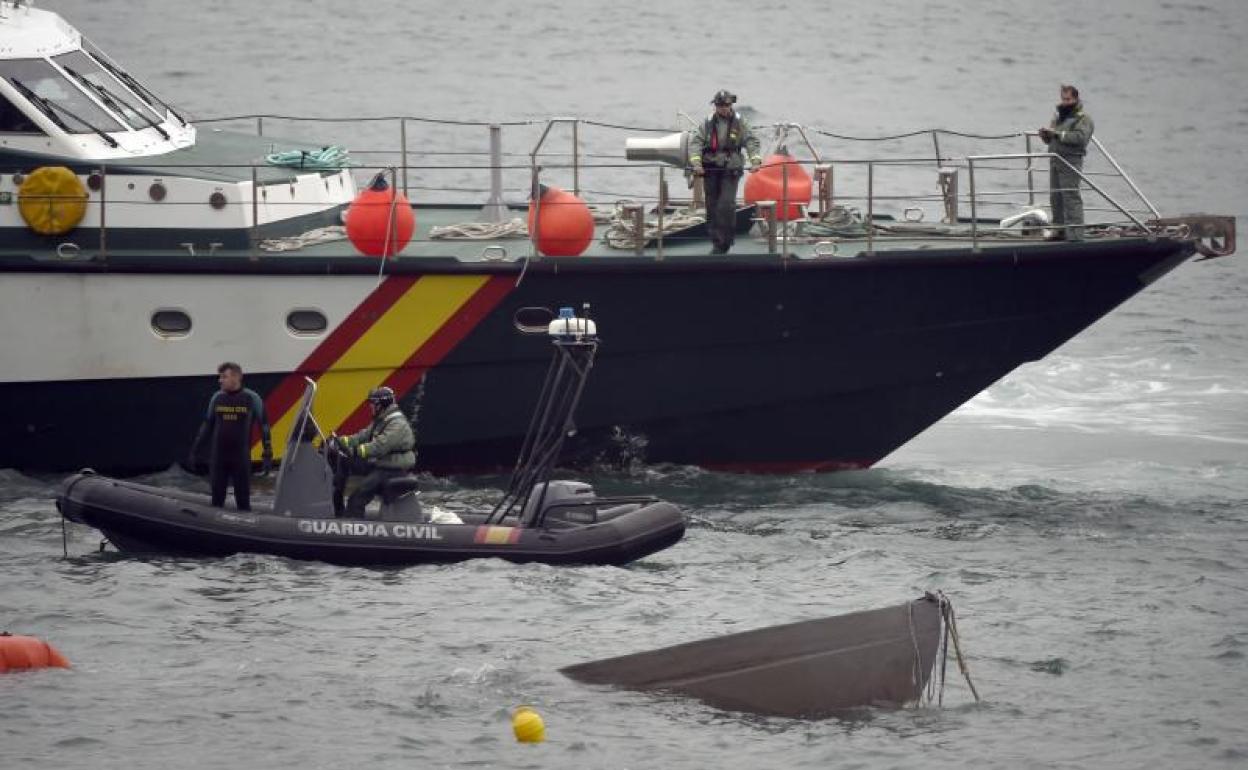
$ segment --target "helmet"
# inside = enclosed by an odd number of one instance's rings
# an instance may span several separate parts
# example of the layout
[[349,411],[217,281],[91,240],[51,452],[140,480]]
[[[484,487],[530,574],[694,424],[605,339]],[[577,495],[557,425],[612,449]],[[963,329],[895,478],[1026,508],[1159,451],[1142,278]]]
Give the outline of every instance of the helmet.
[[368,400],[373,407],[378,410],[384,409],[394,404],[396,399],[394,391],[389,386],[381,386],[371,390],[368,395]]
[[716,106],[736,104],[737,96],[725,89],[722,89],[715,94],[711,103]]

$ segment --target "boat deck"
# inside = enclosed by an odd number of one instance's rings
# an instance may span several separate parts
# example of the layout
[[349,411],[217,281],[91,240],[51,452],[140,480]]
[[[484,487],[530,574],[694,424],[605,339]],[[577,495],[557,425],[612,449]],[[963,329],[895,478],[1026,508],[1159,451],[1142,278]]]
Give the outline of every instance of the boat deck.
[[[977,238],[972,238],[969,221],[955,226],[899,222],[889,216],[877,216],[871,237],[861,225],[849,228],[841,234],[801,234],[806,225],[817,226],[817,219],[800,224],[795,235],[770,238],[749,224],[754,212],[749,208],[739,211],[739,230],[733,250],[726,256],[710,256],[711,243],[704,225],[695,225],[666,234],[661,241],[651,237],[641,249],[609,246],[606,238],[616,224],[598,217],[592,242],[582,256],[561,259],[620,259],[729,261],[746,256],[803,259],[839,259],[891,252],[970,250],[993,251],[1023,247],[1062,247],[1070,244],[1044,242],[1043,236],[1001,232],[997,221],[979,221]],[[175,259],[232,258],[269,261],[286,257],[336,259],[361,257],[340,227],[323,240],[294,238],[261,240],[250,248],[222,248],[189,241],[175,248],[103,248],[89,239],[65,237],[62,242],[75,242],[79,248],[71,254],[54,248],[36,249],[22,246],[0,247],[0,258],[11,263],[33,260],[40,263],[98,262],[121,258]],[[399,260],[433,259],[466,262],[512,262],[540,256],[522,226],[518,234],[504,237],[463,238],[432,237],[436,229],[480,222],[480,205],[415,206],[416,229],[410,242],[396,255]],[[510,206],[509,213],[523,224],[528,209]],[[1089,242],[1117,241],[1122,236],[1090,234]]]

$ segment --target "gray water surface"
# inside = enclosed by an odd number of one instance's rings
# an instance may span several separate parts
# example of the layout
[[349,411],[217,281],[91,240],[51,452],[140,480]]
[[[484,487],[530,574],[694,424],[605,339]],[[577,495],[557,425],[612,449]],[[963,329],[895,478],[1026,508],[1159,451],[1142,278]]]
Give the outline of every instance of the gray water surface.
[[[668,466],[601,472],[586,477],[609,491],[652,492],[686,506],[692,525],[683,543],[625,569],[516,566],[494,561],[392,571],[349,569],[249,555],[218,560],[140,559],[95,553],[98,533],[72,526],[64,561],[53,479],[0,471],[0,627],[49,639],[76,664],[73,670],[0,676],[0,767],[83,768],[254,767],[880,768],[901,767],[1242,767],[1248,759],[1248,578],[1248,345],[1244,257],[1184,265],[1043,361],[1023,367],[868,472],[748,478]],[[1237,2],[867,3],[517,3],[146,1],[114,4],[47,1],[163,96],[199,117],[246,113],[408,115],[489,120],[574,115],[630,125],[672,125],[677,109],[699,115],[715,89],[731,87],[760,123],[789,119],[854,136],[939,127],[1003,134],[1046,122],[1060,81],[1079,83],[1102,138],[1163,211],[1248,214],[1247,6]],[[951,680],[944,709],[873,710],[817,722],[757,718],[714,710],[690,701],[582,687],[555,673],[566,664],[750,628],[896,603],[936,587],[953,597],[983,705]],[[428,498],[453,507],[489,502],[499,479],[430,479]],[[519,703],[535,704],[549,726],[546,744],[522,747],[511,738],[508,714]],[[413,141],[483,143],[446,126],[413,131]],[[171,470],[150,480],[198,489],[202,482]],[[382,130],[328,140],[393,143]],[[617,134],[596,147],[618,153]]]

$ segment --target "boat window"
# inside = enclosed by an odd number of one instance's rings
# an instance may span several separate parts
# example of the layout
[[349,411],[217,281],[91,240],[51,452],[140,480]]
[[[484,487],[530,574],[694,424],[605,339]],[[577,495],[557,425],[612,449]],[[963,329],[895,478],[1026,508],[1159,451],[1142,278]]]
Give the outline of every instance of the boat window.
[[134,129],[141,130],[162,122],[163,118],[136,96],[124,85],[104,69],[92,58],[82,51],[78,50],[52,57],[52,61],[59,66],[73,79],[86,86],[88,91],[113,112],[121,117]]
[[318,310],[308,309],[297,309],[290,312],[287,317],[287,325],[290,332],[297,335],[318,335],[326,331],[328,324],[326,316]]
[[123,127],[101,108],[76,85],[70,82],[45,59],[14,59],[0,61],[0,73],[21,95],[32,103],[66,132],[77,134],[123,131]]
[[160,336],[170,338],[184,337],[189,335],[192,325],[190,317],[186,312],[176,309],[161,309],[154,312],[151,317],[151,328]]
[[82,42],[83,48],[91,57],[97,63],[124,84],[147,104],[151,106],[163,121],[170,114],[185,124],[181,117],[166,103],[159,98],[113,61],[97,47],[84,38]]
[[43,134],[44,132],[20,109],[2,94],[0,94],[0,132],[7,133]]

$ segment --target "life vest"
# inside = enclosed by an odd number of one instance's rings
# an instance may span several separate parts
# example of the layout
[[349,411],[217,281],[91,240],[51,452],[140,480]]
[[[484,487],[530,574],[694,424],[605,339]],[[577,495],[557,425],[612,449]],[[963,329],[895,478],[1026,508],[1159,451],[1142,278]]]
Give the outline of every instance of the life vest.
[[706,119],[703,132],[707,139],[707,144],[703,148],[703,154],[724,152],[730,155],[740,150],[742,135],[740,117],[735,111],[729,119],[725,140],[721,146],[718,130],[715,125],[717,118],[714,114]]

